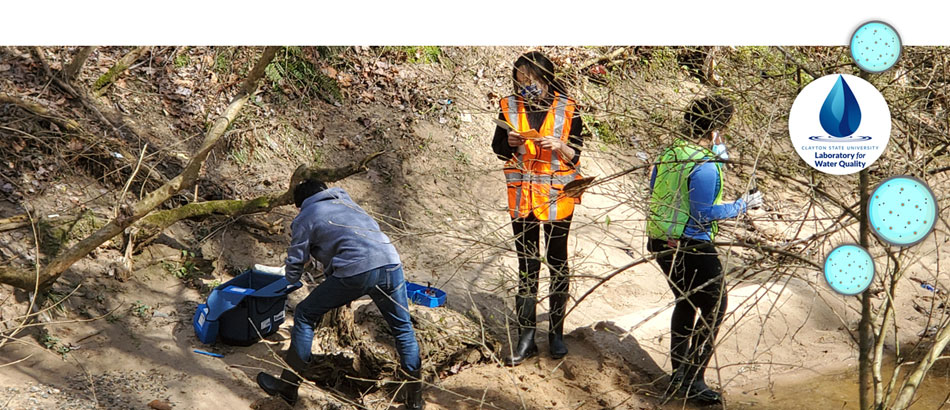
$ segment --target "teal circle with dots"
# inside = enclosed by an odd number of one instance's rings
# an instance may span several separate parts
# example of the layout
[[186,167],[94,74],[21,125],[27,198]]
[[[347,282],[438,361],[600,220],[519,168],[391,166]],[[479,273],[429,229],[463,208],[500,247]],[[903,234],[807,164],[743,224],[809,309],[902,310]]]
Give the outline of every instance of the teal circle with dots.
[[934,229],[937,216],[937,206],[934,194],[925,182],[912,176],[895,176],[882,181],[871,193],[868,203],[868,219],[874,233],[883,241],[892,245],[905,247],[913,245],[921,241]]
[[834,291],[846,295],[855,295],[867,289],[873,280],[874,272],[874,265],[871,256],[863,247],[853,244],[845,244],[837,247],[831,251],[825,259],[824,268],[824,275],[827,282]]
[[900,57],[901,53],[901,40],[896,30],[888,24],[880,21],[872,21],[863,24],[852,34],[850,45],[851,55],[858,67],[867,72],[876,73],[884,71],[894,66]]

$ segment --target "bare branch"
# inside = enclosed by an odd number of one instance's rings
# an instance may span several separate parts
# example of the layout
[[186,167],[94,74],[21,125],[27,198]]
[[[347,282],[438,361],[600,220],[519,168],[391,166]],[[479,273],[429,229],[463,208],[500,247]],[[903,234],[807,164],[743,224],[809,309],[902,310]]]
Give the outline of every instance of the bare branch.
[[64,77],[67,82],[72,82],[80,72],[84,64],[88,58],[96,48],[92,46],[85,46],[80,48],[76,55],[63,73]]

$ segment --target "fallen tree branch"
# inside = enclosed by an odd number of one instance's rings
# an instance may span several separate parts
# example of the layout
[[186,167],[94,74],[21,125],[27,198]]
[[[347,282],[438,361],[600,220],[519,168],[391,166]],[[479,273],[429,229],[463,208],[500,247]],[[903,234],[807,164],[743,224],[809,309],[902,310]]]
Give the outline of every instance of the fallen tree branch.
[[40,64],[43,68],[45,73],[49,79],[67,93],[70,98],[79,98],[80,94],[68,83],[66,82],[59,76],[54,75],[42,51],[39,47],[30,47],[31,54]]
[[[23,330],[30,318],[34,316],[32,313],[34,309],[39,293],[40,284],[39,280],[41,272],[38,262],[33,267],[33,279],[32,288],[28,286],[24,289],[31,292],[30,302],[20,324],[3,339],[0,343],[0,349],[4,346],[7,340],[13,340],[17,333]],[[39,237],[36,226],[33,224],[34,220],[31,213],[27,211],[26,215],[32,228],[34,241],[34,250],[37,260],[39,257]],[[6,273],[5,267],[0,267],[0,278]]]
[[[103,243],[121,233],[127,228],[183,189],[191,188],[196,182],[202,165],[214,146],[235,118],[256,88],[265,68],[274,57],[279,47],[267,47],[254,68],[246,79],[240,92],[234,97],[222,116],[216,119],[212,127],[207,133],[201,146],[183,171],[177,176],[161,187],[149,193],[141,200],[131,206],[122,208],[122,215],[113,219],[101,228],[58,255],[41,271],[39,280],[42,288],[49,287],[70,266]],[[26,275],[0,276],[0,281],[24,289],[32,288],[33,282]]]
[[39,104],[10,94],[0,93],[0,104],[13,104],[36,115],[44,118],[54,123],[61,128],[70,131],[80,131],[80,126],[76,121],[62,117],[52,112],[52,110]]
[[384,152],[376,152],[355,163],[345,167],[330,168],[309,167],[305,165],[300,165],[292,176],[290,186],[285,192],[267,194],[248,200],[219,200],[200,202],[195,202],[172,209],[164,210],[150,213],[136,224],[138,231],[136,235],[139,243],[146,242],[176,222],[185,219],[217,215],[232,217],[257,213],[267,212],[277,207],[293,203],[293,186],[306,179],[314,179],[326,182],[334,182],[366,170],[369,162],[380,156]]
[[96,96],[101,96],[109,86],[115,82],[122,73],[146,52],[151,48],[148,46],[141,46],[134,49],[119,59],[106,73],[99,77],[92,87],[92,93]]
[[310,179],[325,182],[333,182],[341,180],[347,177],[366,170],[368,163],[384,153],[384,151],[378,151],[367,156],[359,162],[348,166],[333,168],[329,168],[309,167],[302,163],[295,171],[291,178],[289,190],[285,195],[290,195],[288,199],[292,199],[293,189],[296,185],[305,180]]
[[582,70],[586,69],[593,65],[601,62],[614,60],[614,59],[622,54],[626,51],[627,47],[620,47],[602,56],[593,58],[582,63],[580,66]]
[[28,214],[24,213],[25,214],[16,215],[11,217],[0,219],[0,232],[19,228],[30,224]]
[[90,46],[86,46],[80,48],[76,55],[62,74],[67,82],[72,82],[81,70],[84,64],[96,47]]

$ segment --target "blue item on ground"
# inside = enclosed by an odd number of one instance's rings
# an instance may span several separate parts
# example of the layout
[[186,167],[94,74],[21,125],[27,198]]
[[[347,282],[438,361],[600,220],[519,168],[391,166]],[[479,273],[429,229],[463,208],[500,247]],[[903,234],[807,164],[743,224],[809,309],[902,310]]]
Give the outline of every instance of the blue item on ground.
[[223,358],[224,356],[220,354],[216,353],[209,352],[197,349],[194,350],[195,354],[196,353],[205,355],[218,358]]
[[299,282],[290,284],[284,276],[266,273],[250,269],[212,290],[206,304],[199,304],[192,322],[198,338],[203,343],[210,344],[219,340],[225,344],[245,346],[255,343],[260,339],[276,332],[285,317],[286,296],[303,285]]
[[443,291],[437,288],[429,286],[423,286],[415,283],[407,282],[407,292],[411,301],[417,304],[432,308],[442,306],[446,303],[446,293]]

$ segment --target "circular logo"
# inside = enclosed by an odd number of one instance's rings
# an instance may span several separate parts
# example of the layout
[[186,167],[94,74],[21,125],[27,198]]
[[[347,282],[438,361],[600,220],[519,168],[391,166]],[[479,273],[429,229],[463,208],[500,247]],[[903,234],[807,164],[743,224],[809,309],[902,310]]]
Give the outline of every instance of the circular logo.
[[837,247],[830,252],[826,258],[824,265],[824,275],[827,282],[834,291],[846,295],[855,295],[866,290],[873,280],[874,272],[874,265],[871,256],[863,247],[853,244],[845,244]]
[[874,233],[884,242],[897,246],[910,246],[923,240],[934,228],[937,215],[936,199],[929,187],[924,181],[910,176],[896,176],[887,179],[882,182],[874,189],[869,198],[868,205],[868,219]]
[[873,21],[862,24],[852,35],[850,45],[851,56],[858,67],[867,72],[876,73],[884,71],[894,66],[900,57],[901,53],[901,41],[899,35],[893,27],[886,23],[879,21]]
[[821,77],[808,84],[795,99],[789,115],[789,134],[795,150],[804,161],[819,171],[835,175],[845,175],[854,173],[866,168],[880,157],[888,143],[891,125],[889,108],[881,93],[871,84],[860,78],[845,74],[835,74]]

